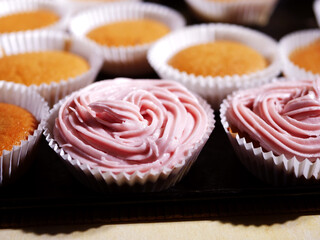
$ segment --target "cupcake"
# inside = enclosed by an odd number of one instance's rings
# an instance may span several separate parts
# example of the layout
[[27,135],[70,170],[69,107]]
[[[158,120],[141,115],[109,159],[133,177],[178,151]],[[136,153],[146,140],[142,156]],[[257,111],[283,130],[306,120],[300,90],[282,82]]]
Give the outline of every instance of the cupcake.
[[102,64],[102,60],[99,56],[92,48],[82,41],[62,32],[46,31],[39,31],[4,34],[0,36],[0,45],[3,49],[0,53],[0,79],[10,82],[23,84],[37,91],[52,105],[60,99],[73,91],[85,86],[94,80]]
[[5,185],[13,181],[21,175],[26,170],[32,159],[32,154],[34,149],[40,138],[48,113],[49,109],[47,104],[39,94],[31,89],[22,85],[9,83],[4,81],[0,81],[0,186]]
[[0,2],[0,34],[7,33],[23,31],[44,29],[49,30],[47,29],[63,30],[66,28],[68,20],[70,16],[70,12],[57,3],[49,1],[43,0],[30,0],[26,1],[20,0],[4,0]]
[[239,158],[246,167],[255,175],[267,182],[278,185],[293,183],[300,179],[309,180],[319,180],[320,176],[320,146],[320,126],[319,122],[320,114],[320,84],[319,80],[313,81],[308,80],[294,81],[286,81],[286,79],[281,80],[263,86],[258,88],[243,90],[236,92],[223,101],[220,108],[222,124]]
[[163,80],[142,80],[116,79],[94,83],[74,93],[54,106],[50,114],[46,128],[45,135],[50,147],[60,156],[77,178],[85,184],[99,191],[107,191],[114,188],[118,189],[127,188],[134,191],[160,191],[173,185],[181,179],[188,171],[208,139],[214,127],[214,118],[212,109],[203,99],[195,96],[181,85],[173,81]]
[[1,126],[6,126],[0,129],[0,154],[1,156],[4,150],[11,150],[14,145],[20,145],[21,140],[27,140],[28,136],[33,134],[34,130],[38,127],[38,123],[35,117],[28,111],[20,107],[13,104],[6,103],[0,102],[0,116]]
[[320,77],[320,72],[319,70],[320,66],[319,62],[320,58],[320,30],[316,29],[311,30],[304,30],[292,33],[286,36],[281,39],[279,44],[280,48],[281,59],[283,64],[283,69],[284,75],[290,78],[303,79],[307,79],[314,80]]
[[150,50],[148,54],[148,61],[161,78],[176,80],[208,100],[215,109],[218,109],[221,102],[228,94],[237,89],[251,87],[261,85],[269,81],[280,73],[280,60],[277,49],[277,43],[269,37],[256,31],[233,25],[221,24],[203,24],[185,28],[170,34],[157,42]]
[[103,72],[114,75],[129,76],[149,74],[152,70],[147,61],[146,56],[147,51],[154,42],[169,32],[184,26],[185,22],[182,16],[177,12],[164,6],[150,3],[130,3],[110,3],[98,8],[94,8],[80,13],[73,18],[69,26],[69,30],[74,35],[82,38],[91,43],[97,50],[103,54],[104,59]]
[[195,13],[199,17],[206,20],[213,21],[225,22],[243,24],[266,25],[278,1],[279,0],[185,0],[189,6]]

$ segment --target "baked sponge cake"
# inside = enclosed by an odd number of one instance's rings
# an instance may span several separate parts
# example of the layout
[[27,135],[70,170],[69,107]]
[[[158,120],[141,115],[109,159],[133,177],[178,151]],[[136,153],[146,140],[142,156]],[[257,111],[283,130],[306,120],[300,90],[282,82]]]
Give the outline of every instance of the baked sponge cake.
[[33,134],[34,130],[37,129],[38,123],[34,116],[28,111],[18,106],[12,104],[6,103],[0,103],[0,157],[4,150],[11,150],[14,145],[20,145],[21,140],[27,140],[29,135]]
[[106,24],[93,29],[87,33],[87,37],[92,40],[102,45],[119,47],[117,46],[133,46],[145,44],[150,43],[164,36],[170,31],[169,27],[162,23],[158,21],[150,19],[139,19],[135,20],[131,20],[115,22]]
[[21,31],[32,30],[41,28],[46,27],[59,21],[60,17],[55,13],[52,11],[43,9],[43,10],[28,11],[11,14],[0,17],[0,33],[7,33]]
[[64,51],[52,50],[53,51],[30,52],[7,56],[0,58],[0,79],[12,82],[23,84],[29,86],[33,84],[36,85],[40,85],[44,83],[50,84],[52,82],[58,82],[72,78],[82,74],[89,70],[90,67],[88,63],[84,58],[69,52]]
[[310,71],[315,74],[319,74],[320,72],[320,39],[317,39],[311,43],[306,46],[298,48],[291,53],[289,57],[292,63],[293,63],[301,68],[305,69],[306,71]]
[[169,58],[168,64],[180,71],[199,76],[210,76],[214,77],[221,76],[221,77],[228,76],[249,74],[257,71],[262,70],[268,66],[267,60],[259,53],[252,48],[241,43],[227,40],[216,41],[207,43],[199,44],[181,50],[170,59]]

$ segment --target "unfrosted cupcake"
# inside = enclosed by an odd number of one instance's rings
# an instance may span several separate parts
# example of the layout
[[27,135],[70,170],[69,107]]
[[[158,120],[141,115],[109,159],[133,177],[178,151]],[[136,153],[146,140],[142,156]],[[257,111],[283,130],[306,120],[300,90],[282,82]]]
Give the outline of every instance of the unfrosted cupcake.
[[212,21],[227,22],[233,23],[244,24],[266,25],[278,1],[279,0],[185,0],[192,10],[201,18]]
[[221,24],[203,24],[185,28],[172,33],[158,41],[150,50],[148,54],[148,59],[150,64],[161,78],[177,80],[191,90],[206,98],[215,109],[218,109],[222,100],[228,94],[237,89],[251,87],[264,84],[274,77],[278,75],[280,71],[280,59],[278,53],[277,43],[269,37],[256,31],[233,25]]
[[320,72],[319,70],[320,66],[319,62],[320,58],[320,30],[316,29],[306,30],[299,31],[289,34],[281,39],[279,44],[280,48],[281,57],[283,64],[283,71],[286,76],[290,78],[304,79],[308,79],[312,80],[316,79],[320,77]]
[[152,71],[146,59],[146,54],[151,45],[157,40],[165,35],[169,32],[184,26],[185,22],[181,14],[167,7],[156,4],[148,3],[124,3],[112,3],[106,4],[101,7],[81,12],[72,19],[69,28],[71,33],[86,40],[96,47],[104,56],[104,62],[103,71],[109,74],[118,75],[141,75],[149,73]]
[[28,136],[33,134],[38,125],[36,118],[28,111],[20,107],[13,104],[0,102],[0,126],[1,124],[0,131],[0,155],[2,155],[3,151],[12,149],[14,145],[20,145],[21,140],[27,140]]
[[86,184],[100,191],[110,190],[111,186],[128,187],[132,190],[153,191],[158,191],[172,186],[186,174],[208,139],[214,127],[214,119],[213,112],[208,104],[200,98],[195,96],[181,85],[173,81],[157,80],[144,80],[114,79],[95,83],[73,94],[54,106],[49,119],[45,133],[46,138],[51,148],[55,150],[78,178]]
[[286,78],[257,88],[255,88],[236,92],[223,101],[221,105],[221,121],[226,132],[235,150],[243,164],[255,175],[265,181],[278,185],[295,182],[298,178],[319,180],[320,176],[320,146],[320,126],[319,122],[320,114],[320,96],[319,81],[302,80],[300,81],[286,81]]
[[47,31],[39,31],[4,34],[0,36],[0,45],[2,48],[0,52],[0,79],[11,82],[23,84],[36,90],[52,105],[60,99],[73,91],[85,86],[94,80],[102,64],[102,58],[87,44],[80,40],[61,32]]
[[16,179],[26,170],[32,159],[32,154],[35,147],[40,138],[49,110],[48,105],[40,95],[31,89],[24,86],[10,83],[4,81],[0,81],[0,186],[4,185]]
[[70,11],[61,5],[56,2],[52,1],[40,0],[30,0],[26,1],[20,0],[4,0],[0,2],[0,34],[7,33],[23,31],[37,30],[42,29],[51,29],[62,30],[66,29],[68,20],[70,16]]

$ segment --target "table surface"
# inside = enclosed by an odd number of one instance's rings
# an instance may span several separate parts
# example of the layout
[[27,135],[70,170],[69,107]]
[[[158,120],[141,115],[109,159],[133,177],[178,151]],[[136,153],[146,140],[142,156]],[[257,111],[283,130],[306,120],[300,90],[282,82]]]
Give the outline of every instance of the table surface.
[[130,224],[94,225],[81,225],[47,226],[18,229],[0,229],[0,239],[4,240],[19,239],[29,240],[46,239],[78,239],[76,240],[84,239],[89,240],[110,239],[117,240],[128,239],[132,240],[151,239],[155,240],[170,239],[180,240],[192,239],[203,240],[228,239],[242,239],[251,240],[260,239],[287,240],[285,239],[296,240],[307,239],[312,240],[319,239],[320,233],[320,216],[277,215],[267,217],[265,216],[260,216],[244,217],[246,216],[227,218],[216,220],[177,222],[140,223]]
[[[32,204],[28,208],[20,202],[9,204],[12,198],[8,198],[1,202],[6,208],[5,212],[3,207],[0,217],[1,227],[11,227],[11,229],[0,229],[0,239],[10,239],[14,238],[35,239],[39,238],[54,239],[103,239],[107,236],[113,239],[129,239],[162,238],[187,239],[194,235],[198,239],[229,239],[240,238],[253,239],[258,235],[270,239],[316,239],[320,234],[320,216],[314,215],[320,213],[320,193],[318,186],[309,188],[305,192],[303,188],[294,194],[290,190],[290,186],[286,191],[291,193],[290,198],[283,198],[283,193],[262,194],[264,190],[268,193],[269,187],[256,182],[256,187],[263,187],[262,191],[254,193],[254,198],[247,197],[236,199],[236,205],[234,199],[211,197],[204,203],[203,196],[198,201],[194,198],[189,202],[176,201],[178,197],[173,201],[162,203],[156,203],[153,198],[149,203],[140,201],[140,205],[134,210],[132,203],[129,208],[125,203],[118,205],[115,211],[114,205],[108,206],[100,202],[95,204],[95,212],[99,212],[103,208],[102,214],[91,214],[84,203],[76,210],[63,209],[53,218],[43,216],[49,214],[55,215],[56,207],[50,212],[41,213],[41,208],[33,209]],[[312,11],[312,0],[280,0],[268,25],[263,27],[254,26],[250,27],[268,34],[277,40],[286,34],[297,30],[317,27],[316,21]],[[195,18],[182,0],[173,1],[167,0],[153,0],[152,2],[164,4],[176,9],[183,13],[189,25],[201,22]],[[181,186],[192,184],[192,172],[185,180]],[[246,179],[241,182],[257,181],[251,176],[243,175]],[[115,212],[116,213],[103,216],[106,212]],[[56,167],[60,171],[65,171],[60,167]],[[197,174],[197,166],[193,172]],[[50,201],[55,200],[51,195]],[[70,202],[76,199],[71,197]],[[239,169],[243,167],[239,163]],[[223,195],[223,191],[218,193]]]

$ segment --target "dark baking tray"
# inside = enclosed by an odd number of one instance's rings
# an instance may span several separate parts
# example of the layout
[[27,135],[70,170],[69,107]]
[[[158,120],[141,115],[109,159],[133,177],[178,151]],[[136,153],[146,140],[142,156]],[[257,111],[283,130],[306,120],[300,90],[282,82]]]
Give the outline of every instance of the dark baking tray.
[[[41,139],[34,162],[26,174],[14,184],[0,189],[0,227],[29,226],[43,224],[64,224],[77,223],[81,224],[127,222],[138,222],[172,220],[205,219],[225,216],[280,213],[293,214],[309,214],[320,213],[320,185],[316,183],[307,184],[303,183],[294,186],[276,187],[263,183],[247,171],[237,158],[220,124],[219,113],[215,111],[216,119],[216,127],[198,159],[189,172],[177,185],[163,192],[149,193],[131,193],[127,192],[103,194],[95,192],[79,183],[69,172],[53,151],[48,147],[44,138]],[[266,33],[278,40],[281,36],[296,30],[317,27],[315,18],[312,11],[312,1],[290,0],[281,0],[278,5],[268,25],[264,27],[252,27]],[[183,1],[172,1],[152,1],[167,5],[177,9],[184,14],[189,24],[200,22],[192,14]],[[96,80],[112,77],[100,74]],[[156,75],[143,77],[157,77]]]

